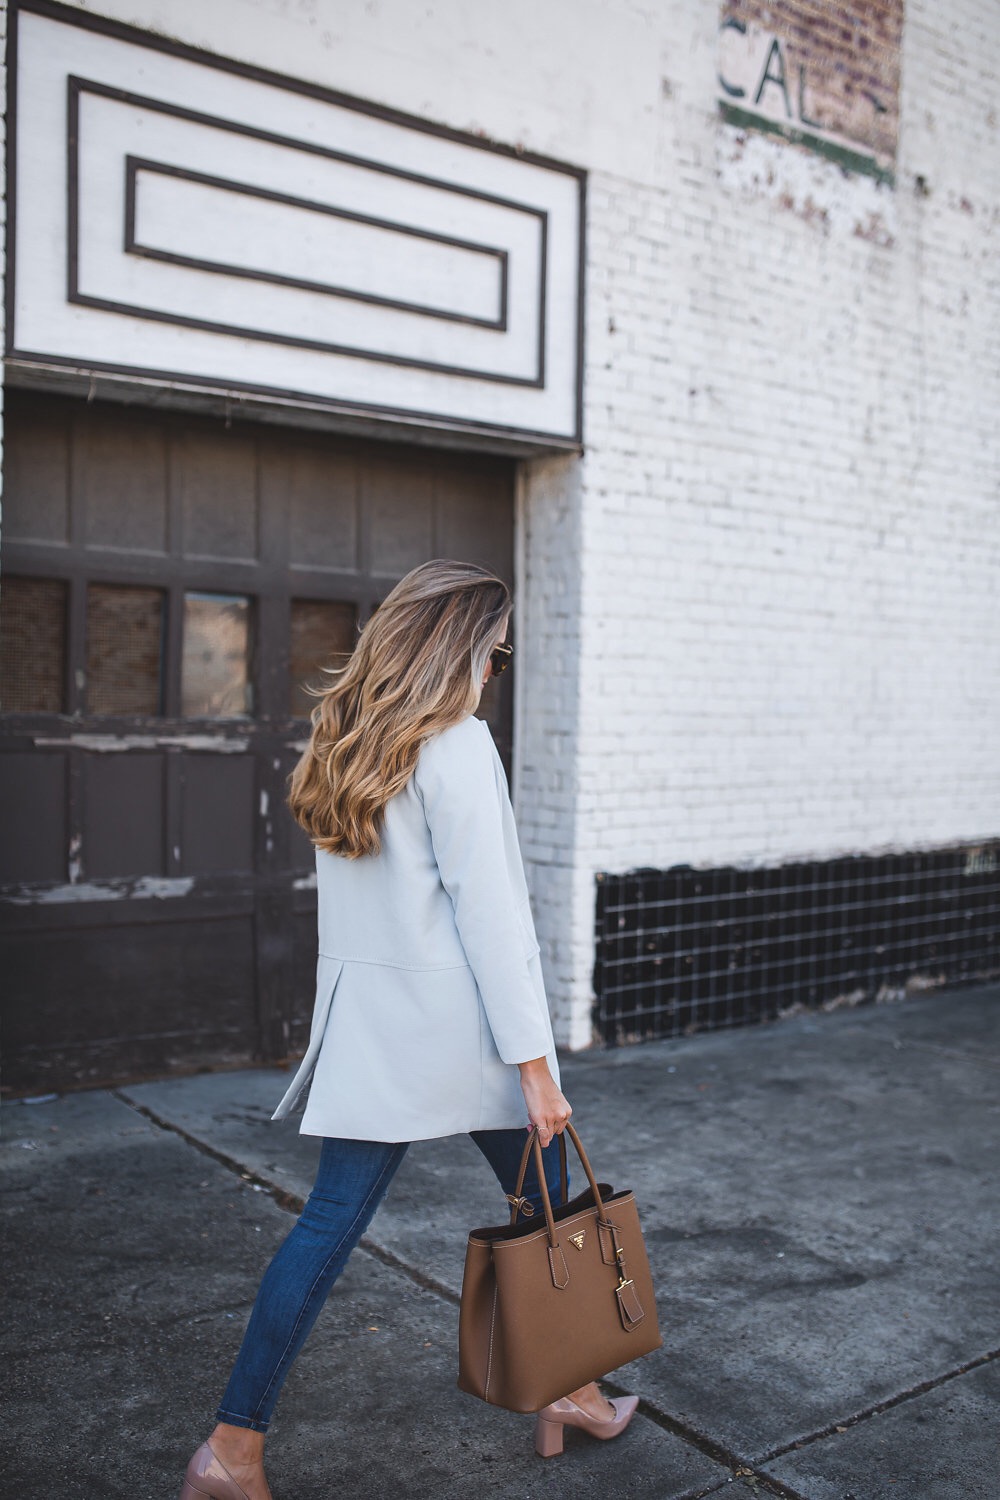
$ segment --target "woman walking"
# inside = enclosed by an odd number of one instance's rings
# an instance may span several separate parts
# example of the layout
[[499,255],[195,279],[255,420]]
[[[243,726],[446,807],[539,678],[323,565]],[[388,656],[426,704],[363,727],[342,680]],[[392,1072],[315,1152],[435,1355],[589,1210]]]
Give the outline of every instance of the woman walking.
[[[473,716],[488,677],[503,671],[513,652],[506,640],[512,604],[508,586],[483,568],[439,560],[415,568],[394,589],[367,624],[349,662],[314,711],[311,740],[291,780],[290,808],[317,848],[319,951],[315,1008],[308,1051],[274,1117],[283,1118],[306,1096],[301,1132],[323,1137],[317,1180],[301,1216],[265,1272],[212,1434],[189,1462],[180,1500],[271,1500],[263,1469],[264,1438],[280,1389],[329,1292],[374,1214],[412,1141],[469,1132],[506,1193],[513,1194],[528,1123],[535,1125],[544,1148],[563,1130],[572,1110],[562,1093],[525,880],[504,772],[487,726]],[[624,1431],[637,1399],[607,1400],[590,1384],[540,1412],[538,1450],[558,1450],[562,1424],[574,1425],[604,1439]],[[555,1148],[544,1152],[550,1192],[558,1188]],[[524,1195],[540,1209],[540,1190],[531,1165]]]

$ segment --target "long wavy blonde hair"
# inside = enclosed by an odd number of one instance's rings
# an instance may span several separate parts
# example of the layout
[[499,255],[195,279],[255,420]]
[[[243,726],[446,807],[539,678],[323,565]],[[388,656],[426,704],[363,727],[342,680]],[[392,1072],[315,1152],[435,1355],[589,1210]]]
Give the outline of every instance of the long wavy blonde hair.
[[289,808],[317,847],[349,858],[378,853],[385,805],[410,781],[423,741],[465,718],[478,706],[488,659],[511,612],[510,588],[487,569],[460,562],[437,559],[414,568],[393,589],[363,629],[353,653],[313,711],[311,740],[290,779]]

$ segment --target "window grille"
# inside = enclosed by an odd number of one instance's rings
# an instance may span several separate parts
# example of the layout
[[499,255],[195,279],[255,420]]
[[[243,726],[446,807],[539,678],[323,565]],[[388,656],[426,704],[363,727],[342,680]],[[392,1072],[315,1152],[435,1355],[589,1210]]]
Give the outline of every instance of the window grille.
[[227,718],[248,716],[252,711],[250,648],[251,600],[243,596],[190,591],[185,594],[181,675],[181,712],[185,718]]
[[293,716],[308,718],[319,700],[308,690],[328,687],[332,680],[324,674],[324,668],[343,668],[357,640],[358,610],[353,602],[293,599],[291,603],[289,657],[289,711]]
[[87,590],[86,698],[88,712],[100,715],[158,715],[162,710],[162,654],[164,627],[164,595],[159,588],[90,584]]
[[64,711],[66,660],[66,584],[60,580],[5,576],[0,581],[0,707],[4,712],[57,713]]

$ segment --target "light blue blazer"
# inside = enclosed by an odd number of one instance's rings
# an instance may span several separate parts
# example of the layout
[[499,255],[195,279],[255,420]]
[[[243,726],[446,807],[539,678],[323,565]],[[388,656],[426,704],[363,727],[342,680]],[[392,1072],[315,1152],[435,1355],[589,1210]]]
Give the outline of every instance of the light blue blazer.
[[306,1134],[399,1142],[528,1123],[516,1063],[545,1055],[556,1080],[559,1076],[534,927],[505,774],[487,725],[472,716],[423,743],[411,782],[386,806],[380,853],[354,860],[317,851],[319,951],[316,1000],[308,1050],[273,1118],[282,1119],[308,1096],[300,1131]]

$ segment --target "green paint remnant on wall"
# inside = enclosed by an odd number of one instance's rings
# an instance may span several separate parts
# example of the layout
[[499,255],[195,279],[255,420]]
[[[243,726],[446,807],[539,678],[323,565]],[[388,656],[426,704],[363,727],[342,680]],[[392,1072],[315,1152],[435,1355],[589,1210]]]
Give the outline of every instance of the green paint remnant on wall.
[[744,129],[749,129],[781,138],[793,144],[803,146],[840,166],[845,171],[874,178],[879,183],[891,187],[895,187],[895,174],[893,170],[880,164],[874,157],[799,127],[769,118],[732,104],[721,99],[718,103],[719,113],[725,123]]

